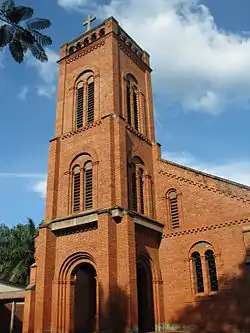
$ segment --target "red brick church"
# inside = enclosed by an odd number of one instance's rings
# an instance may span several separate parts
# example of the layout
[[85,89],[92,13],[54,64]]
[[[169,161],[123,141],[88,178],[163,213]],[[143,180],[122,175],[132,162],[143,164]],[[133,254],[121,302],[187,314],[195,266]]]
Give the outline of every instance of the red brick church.
[[112,17],[60,48],[59,75],[55,136],[50,141],[45,221],[40,227],[36,243],[35,263],[31,268],[30,284],[26,289],[23,329],[23,333],[155,332],[183,329],[188,331],[205,332],[232,332],[236,329],[250,329],[249,253],[250,243],[250,188],[245,186],[161,159],[160,145],[155,139],[151,75],[149,56],[119,25]]

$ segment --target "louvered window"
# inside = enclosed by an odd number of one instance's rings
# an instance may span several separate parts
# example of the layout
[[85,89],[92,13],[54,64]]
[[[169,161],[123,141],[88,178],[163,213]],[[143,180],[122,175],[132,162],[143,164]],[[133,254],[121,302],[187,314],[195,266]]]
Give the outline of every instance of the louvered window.
[[92,190],[93,192],[92,185],[92,181],[93,183],[92,176],[92,164],[91,162],[87,162],[85,166],[84,181],[84,203],[85,209],[89,209],[92,208],[93,204],[93,199]]
[[83,125],[83,107],[84,89],[83,82],[80,82],[77,87],[76,105],[76,128],[81,128]]
[[133,93],[133,98],[134,114],[134,125],[136,130],[139,130],[138,112],[138,94],[136,89],[134,86]]
[[205,258],[207,265],[209,277],[210,286],[210,290],[213,291],[218,291],[218,281],[217,276],[216,265],[213,251],[211,250],[207,250],[205,253]]
[[144,214],[144,190],[143,185],[144,187],[143,182],[143,171],[141,168],[139,171],[139,179],[140,195],[140,203],[141,213]]
[[131,179],[132,181],[132,210],[137,211],[137,192],[136,175],[135,170],[133,170]]
[[179,219],[178,204],[177,195],[176,191],[170,191],[169,194],[169,199],[170,215],[171,227],[174,229],[179,228]]
[[73,212],[81,211],[80,210],[80,176],[81,178],[80,168],[81,167],[77,166],[73,169],[73,193],[72,198],[73,196]]
[[200,293],[204,292],[204,285],[202,268],[202,264],[200,255],[198,252],[194,252],[192,255],[193,265],[194,276],[196,288],[196,290],[199,294]]
[[131,107],[130,92],[130,83],[131,82],[127,81],[126,91],[127,99],[127,121],[130,126],[131,124]]
[[88,90],[87,95],[88,93],[87,108],[87,123],[89,124],[94,122],[94,81],[93,77],[92,77],[88,79]]

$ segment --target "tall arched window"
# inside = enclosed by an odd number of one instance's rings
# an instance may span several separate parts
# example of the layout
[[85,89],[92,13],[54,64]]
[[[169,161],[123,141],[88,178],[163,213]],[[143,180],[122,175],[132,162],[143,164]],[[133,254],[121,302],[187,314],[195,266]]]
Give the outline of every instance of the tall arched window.
[[130,90],[130,82],[128,79],[126,82],[126,90],[127,106],[127,121],[130,126],[132,124],[131,119],[132,121],[131,112],[131,105]]
[[84,199],[85,209],[89,209],[92,208],[92,200],[93,202],[92,193],[92,164],[90,161],[85,164],[84,173]]
[[134,164],[132,164],[132,172],[131,177],[132,193],[132,210],[137,211],[137,186],[136,173],[136,169]]
[[201,258],[199,252],[194,252],[192,253],[193,269],[195,281],[196,292],[200,293],[204,292],[204,283],[203,278],[202,265]]
[[79,81],[76,87],[76,129],[81,128],[85,123],[85,125],[93,123],[95,118],[95,83],[93,73],[92,71],[86,71],[79,77]]
[[139,183],[140,205],[140,211],[143,215],[144,213],[144,192],[143,175],[143,170],[141,169],[139,169]]
[[75,166],[73,170],[73,193],[72,197],[73,201],[73,212],[81,211],[80,210],[80,176],[81,178],[80,171],[80,166]]
[[126,98],[127,114],[126,116],[128,124],[132,126],[137,130],[139,130],[139,114],[138,95],[137,82],[135,78],[130,74],[128,74],[126,78]]
[[216,265],[213,251],[211,250],[207,250],[205,253],[205,257],[207,268],[208,273],[210,290],[213,291],[218,291],[218,281],[217,276]]
[[134,125],[136,130],[139,130],[139,123],[138,106],[138,92],[136,87],[134,85],[133,90],[133,101],[134,117]]
[[76,127],[77,129],[82,127],[83,125],[83,109],[84,101],[83,103],[84,97],[84,86],[82,81],[78,83],[77,88],[76,105]]
[[83,155],[78,156],[74,162],[74,165],[72,171],[72,211],[73,213],[93,208],[93,176],[92,163],[90,160],[90,155],[86,154],[81,154]]
[[179,215],[178,204],[178,200],[176,190],[170,190],[168,194],[169,206],[169,211],[171,227],[174,229],[179,228],[180,224],[179,223]]
[[94,80],[93,76],[89,78],[87,82],[87,94],[88,98],[87,105],[87,123],[89,124],[94,122]]

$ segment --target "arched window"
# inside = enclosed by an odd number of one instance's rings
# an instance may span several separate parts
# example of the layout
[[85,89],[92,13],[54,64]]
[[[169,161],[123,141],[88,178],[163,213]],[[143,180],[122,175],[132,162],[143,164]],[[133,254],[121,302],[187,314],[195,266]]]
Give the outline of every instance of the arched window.
[[215,259],[214,254],[212,250],[207,250],[205,253],[205,257],[207,268],[209,280],[210,290],[213,291],[218,291],[218,283],[216,267]]
[[131,105],[130,90],[130,82],[131,81],[127,80],[126,85],[126,89],[127,105],[127,121],[130,126],[132,124],[131,119]]
[[132,164],[132,172],[131,177],[132,193],[132,210],[137,211],[137,186],[136,173],[136,169],[134,164]]
[[144,193],[143,176],[143,171],[141,168],[139,171],[139,184],[140,200],[140,210],[143,215],[144,213]]
[[80,174],[80,168],[79,166],[75,166],[73,170],[73,193],[72,198],[73,196],[73,212],[81,211],[80,210]]
[[87,105],[87,123],[89,124],[94,122],[94,80],[93,76],[89,78],[87,82],[87,100],[88,98]]
[[192,255],[193,266],[194,278],[195,282],[196,292],[201,293],[205,292],[204,291],[204,283],[203,278],[202,265],[201,258],[199,252],[193,252]]
[[85,210],[93,208],[93,176],[92,163],[90,159],[90,155],[86,154],[81,154],[83,155],[78,156],[74,162],[74,166],[72,170],[72,212],[74,213]]
[[84,97],[84,86],[82,81],[78,83],[77,88],[76,105],[76,127],[77,129],[82,127],[83,125],[83,115]]
[[87,162],[85,165],[84,172],[84,203],[85,209],[89,209],[92,208],[92,200],[93,202],[92,195],[92,164],[91,162]]
[[178,204],[178,200],[176,190],[172,190],[168,192],[169,206],[170,219],[171,227],[174,229],[179,228],[179,215]]
[[136,130],[139,130],[139,124],[138,107],[138,92],[136,87],[134,85],[133,90],[133,101],[134,117],[134,125]]
[[84,124],[90,124],[94,122],[95,116],[95,83],[93,73],[92,71],[85,71],[79,78],[80,82],[77,84],[76,93],[76,127],[77,129],[81,128]]
[[126,78],[126,98],[127,112],[127,116],[126,114],[128,124],[132,126],[137,130],[139,130],[139,114],[138,95],[137,82],[135,78],[130,74],[128,74]]

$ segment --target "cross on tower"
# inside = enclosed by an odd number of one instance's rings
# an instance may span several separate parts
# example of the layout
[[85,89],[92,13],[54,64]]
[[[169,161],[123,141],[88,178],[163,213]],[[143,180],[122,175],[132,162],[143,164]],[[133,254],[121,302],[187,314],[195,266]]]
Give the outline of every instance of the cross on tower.
[[87,31],[91,30],[91,22],[95,20],[96,18],[96,16],[94,16],[88,15],[88,19],[83,23],[83,26],[87,26],[86,32]]

